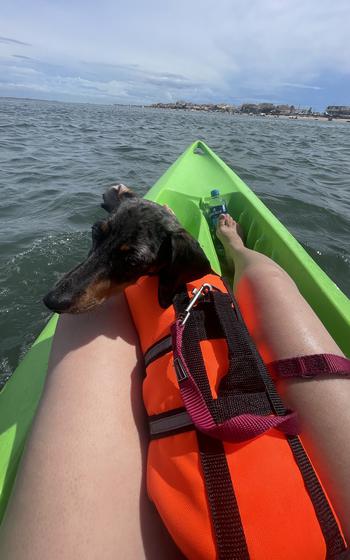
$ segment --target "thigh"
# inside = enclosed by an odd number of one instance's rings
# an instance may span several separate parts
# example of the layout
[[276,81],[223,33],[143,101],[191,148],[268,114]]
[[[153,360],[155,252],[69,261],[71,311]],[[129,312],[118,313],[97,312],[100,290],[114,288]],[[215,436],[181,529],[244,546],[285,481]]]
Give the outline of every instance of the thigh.
[[[301,355],[329,353],[343,355],[340,349],[311,308],[298,291],[294,283],[285,272],[264,261],[260,267],[247,267],[236,285],[236,296],[248,328],[265,362]],[[346,538],[350,541],[350,486],[349,482],[350,458],[350,441],[349,437],[350,421],[350,381],[345,378],[321,376],[313,380],[297,379],[282,379],[276,382],[276,386],[284,401],[289,407],[297,411],[301,426],[301,436],[306,449],[318,473],[339,518]]]
[[81,557],[86,559],[147,558],[177,557],[177,551],[160,522],[156,512],[146,498],[143,477],[146,449],[145,418],[141,397],[142,362],[139,358],[137,337],[123,295],[86,314],[60,318],[51,353],[47,382],[23,459],[13,496],[4,525],[0,548],[1,556],[12,560],[71,559]]
[[250,332],[254,339],[265,362],[286,358],[310,354],[331,353],[343,355],[340,349],[310,306],[302,296],[291,278],[281,269],[271,261],[256,266],[248,266],[235,285],[235,293],[245,321]]

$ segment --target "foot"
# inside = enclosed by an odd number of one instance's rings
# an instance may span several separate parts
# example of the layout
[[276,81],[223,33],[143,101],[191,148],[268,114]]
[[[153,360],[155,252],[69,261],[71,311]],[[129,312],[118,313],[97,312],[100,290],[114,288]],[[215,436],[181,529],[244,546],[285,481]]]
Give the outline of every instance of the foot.
[[218,238],[224,246],[226,253],[227,251],[238,250],[244,248],[243,236],[243,232],[241,226],[228,214],[220,214],[217,225],[216,234]]

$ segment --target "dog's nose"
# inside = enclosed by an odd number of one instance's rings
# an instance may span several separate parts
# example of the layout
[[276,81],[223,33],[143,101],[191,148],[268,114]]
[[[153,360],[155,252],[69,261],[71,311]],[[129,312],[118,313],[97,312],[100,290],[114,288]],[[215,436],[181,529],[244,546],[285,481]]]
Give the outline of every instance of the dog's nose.
[[53,292],[49,292],[43,299],[43,303],[52,311],[59,313],[63,313],[68,311],[72,304],[71,299],[63,296],[59,296]]

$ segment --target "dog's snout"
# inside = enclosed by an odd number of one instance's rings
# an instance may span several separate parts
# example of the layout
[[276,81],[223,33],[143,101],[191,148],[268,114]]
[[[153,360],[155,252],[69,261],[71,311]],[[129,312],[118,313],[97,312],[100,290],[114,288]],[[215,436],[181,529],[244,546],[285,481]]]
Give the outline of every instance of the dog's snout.
[[52,311],[59,313],[63,313],[68,311],[72,304],[71,299],[67,297],[61,296],[63,295],[59,296],[53,291],[47,294],[43,299],[44,304]]

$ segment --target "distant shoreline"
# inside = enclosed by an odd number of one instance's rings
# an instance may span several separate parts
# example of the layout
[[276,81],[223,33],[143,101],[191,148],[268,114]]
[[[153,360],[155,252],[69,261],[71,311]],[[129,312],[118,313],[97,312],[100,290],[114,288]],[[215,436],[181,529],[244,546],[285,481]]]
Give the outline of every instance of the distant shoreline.
[[190,102],[180,101],[173,103],[155,103],[148,106],[149,108],[160,109],[169,109],[202,112],[217,112],[231,114],[236,114],[250,116],[268,117],[281,118],[315,120],[330,121],[334,120],[350,122],[350,106],[327,106],[323,112],[317,111],[313,111],[311,107],[307,108],[295,107],[294,105],[266,103],[252,104],[254,103],[244,103],[238,106],[227,104],[198,104]]
[[[349,119],[341,117],[332,117],[331,120],[328,116],[320,115],[298,115],[294,116],[288,115],[268,115],[250,114],[238,112],[234,112],[225,114],[232,117],[236,116],[243,117],[248,119],[253,117],[258,118],[266,118],[270,120],[274,119],[275,120],[310,121],[331,122],[346,123],[350,123],[350,117]],[[188,109],[183,109],[165,108],[162,110],[188,112],[193,112]],[[152,106],[146,105],[142,108],[149,109],[159,109]],[[207,112],[209,111],[204,111],[196,110],[195,112]],[[135,105],[130,107],[141,107]],[[221,111],[215,111],[216,113]]]
[[[285,115],[281,115],[277,117],[273,115],[266,115],[268,119],[277,118],[283,120],[289,120],[310,121],[333,122],[350,122],[350,120],[342,117],[333,117],[330,120],[327,116],[319,115],[321,116],[305,115],[289,116]],[[242,113],[240,114],[247,117],[252,116]],[[259,116],[258,114],[253,116]]]
[[[222,113],[247,117],[255,116],[253,117],[271,118],[295,120],[317,120],[323,122],[328,121],[345,122],[350,123],[350,106],[328,106],[327,109],[347,109],[347,115],[328,114],[327,111],[321,112],[314,112],[304,109],[297,109],[293,106],[283,105],[275,105],[268,103],[262,103],[257,105],[251,104],[244,104],[240,107],[227,104],[199,104],[188,102],[162,103],[156,103],[148,105],[144,104],[110,103],[97,103],[85,101],[69,101],[24,97],[0,96],[0,100],[12,101],[56,103],[83,105],[121,107],[132,107],[146,109],[156,109],[180,111]],[[254,112],[249,112],[249,107],[254,107]],[[264,108],[269,110],[271,112],[264,112]],[[242,107],[248,108],[242,111]]]

